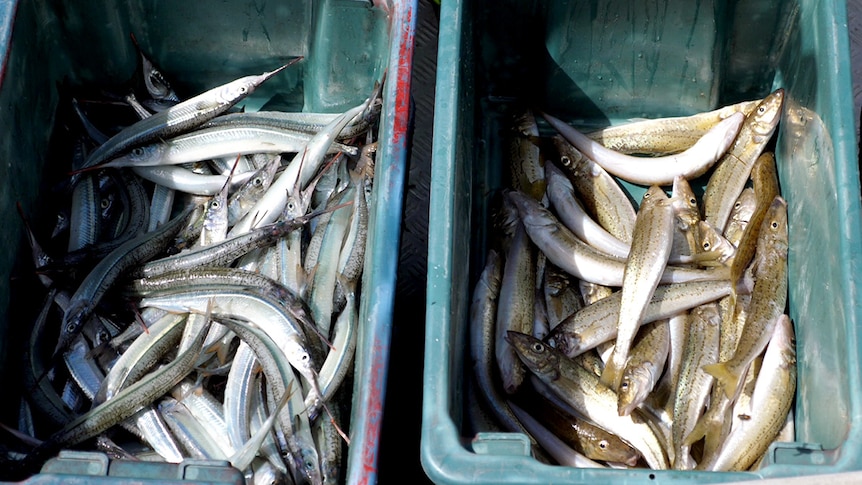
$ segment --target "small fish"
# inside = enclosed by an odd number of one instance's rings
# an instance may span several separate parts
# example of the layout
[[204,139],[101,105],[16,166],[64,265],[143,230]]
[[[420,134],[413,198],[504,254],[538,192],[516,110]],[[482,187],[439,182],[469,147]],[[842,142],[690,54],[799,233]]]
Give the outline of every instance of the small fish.
[[516,228],[509,250],[505,257],[496,317],[496,359],[504,390],[509,394],[514,394],[520,387],[526,374],[526,370],[514,349],[505,338],[509,330],[532,334],[535,305],[535,285],[536,259],[535,250],[523,226],[519,223]]
[[794,332],[792,322],[787,315],[781,315],[768,338],[768,342],[751,400],[751,419],[740,421],[739,425],[733,429],[719,452],[714,458],[699,464],[698,469],[718,471],[737,471],[746,470],[765,452],[784,426],[795,396],[797,370]]
[[749,222],[755,209],[756,199],[753,187],[746,187],[740,194],[733,206],[731,210],[728,222],[723,234],[734,246],[738,246],[743,233]]
[[753,165],[770,140],[781,117],[784,103],[784,89],[779,88],[765,97],[754,111],[746,117],[732,145],[717,163],[709,178],[703,197],[704,219],[709,222],[721,233],[725,230],[728,218],[736,199],[742,191],[748,179]]
[[191,129],[226,111],[235,104],[249,95],[259,86],[274,75],[302,59],[300,57],[274,70],[257,75],[243,77],[216,87],[180,103],[168,109],[141,120],[125,128],[102,144],[88,156],[83,166],[84,169],[96,166],[133,147],[161,138],[166,138]]
[[721,108],[688,116],[670,117],[632,121],[585,133],[588,137],[600,143],[606,148],[628,154],[666,154],[684,151],[694,144],[713,127],[722,120],[737,112],[747,115],[756,108],[761,100],[752,100],[721,107]]
[[623,374],[618,392],[619,397],[618,406],[619,415],[628,415],[636,408],[642,404],[653,390],[664,370],[670,348],[670,327],[667,319],[662,319],[640,328],[637,339],[633,346]]
[[634,338],[641,323],[647,307],[661,279],[671,251],[674,214],[670,200],[659,185],[652,185],[643,197],[637,217],[631,250],[625,268],[622,285],[616,344],[602,375],[602,383],[618,391]]
[[617,411],[617,396],[615,392],[600,382],[597,376],[552,347],[530,335],[509,331],[507,337],[526,366],[572,408],[587,419],[606,430],[617,435],[639,451],[649,466],[654,469],[668,469],[668,459],[663,446],[644,415],[637,410],[626,416],[620,416]]
[[787,205],[783,198],[776,195],[761,225],[755,258],[755,281],[751,296],[748,313],[736,351],[730,360],[709,365],[703,368],[719,381],[728,397],[733,396],[740,385],[741,373],[766,346],[778,319],[784,313],[787,297],[787,252],[788,248],[787,217]]
[[735,139],[745,118],[742,113],[736,112],[715,125],[691,147],[680,153],[656,157],[635,157],[611,150],[592,140],[567,123],[546,113],[540,113],[560,134],[582,152],[610,173],[632,183],[644,185],[670,185],[678,174],[690,179],[703,174],[724,155]]
[[695,465],[690,453],[690,446],[683,441],[692,431],[708,399],[714,378],[701,369],[704,363],[714,362],[718,356],[721,319],[715,302],[697,307],[690,312],[686,334],[679,379],[673,403],[672,443],[674,450],[673,468],[677,470],[693,469]]

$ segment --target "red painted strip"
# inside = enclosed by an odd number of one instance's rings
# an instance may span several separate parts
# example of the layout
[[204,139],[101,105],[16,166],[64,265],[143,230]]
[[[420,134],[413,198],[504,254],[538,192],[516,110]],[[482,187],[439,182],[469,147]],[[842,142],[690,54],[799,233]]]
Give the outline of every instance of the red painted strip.
[[[410,104],[412,65],[414,45],[413,8],[411,0],[393,2],[396,14],[392,20],[393,33],[397,33],[398,57],[393,78],[396,83],[393,103],[394,113],[389,155],[398,158],[404,158],[410,118]],[[389,337],[382,338],[376,332],[371,338],[376,340],[372,346],[370,369],[370,379],[364,392],[368,397],[366,412],[363,422],[366,427],[362,444],[361,471],[356,483],[363,485],[372,485],[376,483],[378,454],[385,394],[384,389],[389,357]]]
[[411,79],[411,71],[414,43],[414,32],[412,19],[413,11],[408,8],[402,22],[400,47],[398,55],[398,66],[395,102],[395,114],[392,143],[402,149],[405,145],[409,119],[409,110]]

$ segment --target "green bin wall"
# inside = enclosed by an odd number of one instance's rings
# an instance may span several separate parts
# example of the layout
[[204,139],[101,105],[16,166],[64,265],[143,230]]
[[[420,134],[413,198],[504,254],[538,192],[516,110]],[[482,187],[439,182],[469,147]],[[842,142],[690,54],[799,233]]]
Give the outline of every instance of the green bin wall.
[[[860,198],[845,7],[844,2],[808,0],[693,1],[659,0],[453,2],[444,0],[441,8],[435,114],[429,242],[421,463],[429,477],[437,483],[591,483],[722,482],[746,479],[832,473],[862,469],[862,426],[858,279],[860,259]],[[763,467],[758,472],[728,473],[637,470],[591,470],[545,465],[525,456],[510,456],[502,439],[496,455],[493,439],[474,450],[464,429],[467,409],[465,383],[470,374],[467,328],[471,292],[484,263],[490,206],[488,195],[501,187],[503,117],[516,102],[538,107],[570,122],[590,126],[617,124],[630,119],[688,115],[744,100],[761,98],[779,86],[788,94],[775,145],[781,189],[789,205],[789,313],[797,329],[798,383],[795,410],[796,443],[773,445]],[[625,184],[637,201],[646,188]]]

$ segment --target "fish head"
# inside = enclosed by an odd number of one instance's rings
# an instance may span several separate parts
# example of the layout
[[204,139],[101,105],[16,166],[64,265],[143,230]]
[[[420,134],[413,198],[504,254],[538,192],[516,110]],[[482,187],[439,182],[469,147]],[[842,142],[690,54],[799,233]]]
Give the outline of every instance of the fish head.
[[783,110],[785,96],[785,92],[783,88],[779,88],[774,91],[765,97],[750,115],[751,119],[751,127],[754,132],[756,141],[764,140],[771,137],[781,117]]
[[640,205],[642,209],[646,205],[656,205],[670,202],[670,200],[662,187],[656,184],[649,187],[647,191],[644,194]]
[[697,199],[690,184],[686,178],[681,175],[677,175],[673,183],[671,203],[675,214],[680,224],[686,228],[694,226],[700,218],[698,203]]
[[632,413],[647,397],[652,387],[651,384],[652,378],[649,372],[643,367],[636,366],[632,367],[627,367],[623,374],[618,391],[618,412],[620,416],[626,416]]
[[257,87],[283,70],[304,58],[300,56],[272,71],[266,72],[259,75],[245,76],[225,84],[219,90],[216,97],[218,102],[230,106],[243,99],[255,91]]
[[506,341],[512,345],[519,357],[530,370],[540,375],[544,375],[551,371],[553,358],[553,348],[543,341],[531,335],[515,331],[509,330],[506,335]]
[[761,236],[757,242],[761,244],[757,251],[765,252],[767,246],[773,247],[773,249],[785,255],[788,247],[787,206],[786,201],[780,196],[776,196],[773,200],[768,209],[760,228],[760,232]]
[[633,447],[621,439],[615,436],[607,436],[595,442],[590,451],[590,458],[596,460],[615,463],[622,463],[633,467],[637,465],[641,458],[641,454]]
[[72,341],[81,331],[86,320],[91,316],[94,309],[92,302],[89,300],[76,300],[71,303],[64,316],[60,333],[54,355],[57,356],[70,345]]
[[752,187],[746,187],[740,194],[735,203],[730,215],[732,221],[748,222],[752,216],[756,206],[756,193]]
[[561,326],[559,325],[553,329],[544,340],[546,344],[562,354],[567,356],[573,358],[590,349],[584,348],[584,344],[579,333],[556,331]]
[[168,145],[164,143],[152,143],[152,144],[136,147],[132,149],[127,153],[114,159],[114,164],[121,163],[137,166],[148,166],[157,165],[160,159],[164,156],[168,149]]
[[553,143],[559,154],[559,163],[574,175],[595,176],[591,173],[594,169],[594,163],[589,160],[583,153],[576,149],[573,145],[560,135],[556,134],[552,138]]
[[522,222],[526,227],[559,227],[559,223],[553,216],[548,209],[542,206],[540,202],[522,192],[515,190],[509,190],[506,195],[516,208]]

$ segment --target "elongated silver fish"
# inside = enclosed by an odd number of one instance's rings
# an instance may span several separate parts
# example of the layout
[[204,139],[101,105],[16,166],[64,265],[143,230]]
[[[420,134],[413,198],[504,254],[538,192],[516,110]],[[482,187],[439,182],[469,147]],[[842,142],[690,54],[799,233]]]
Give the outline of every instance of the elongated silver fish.
[[628,154],[664,154],[681,152],[691,147],[712,128],[722,120],[737,112],[747,115],[755,109],[760,100],[752,100],[733,104],[710,111],[687,116],[667,117],[626,122],[586,133],[588,137],[600,143],[606,148]]
[[470,310],[470,354],[473,362],[472,369],[476,379],[478,395],[488,403],[487,407],[504,429],[514,432],[523,432],[529,436],[508,405],[495,378],[496,317],[503,271],[503,260],[495,250],[489,250],[486,259],[486,264],[474,288]]
[[85,168],[93,167],[113,157],[134,146],[143,144],[162,137],[166,138],[193,128],[226,111],[232,106],[249,95],[264,82],[279,72],[302,59],[300,57],[277,69],[259,75],[243,77],[200,94],[145,119],[140,120],[117,133],[90,154],[84,164]]
[[733,142],[745,118],[742,113],[737,112],[720,121],[692,146],[681,153],[659,157],[637,157],[610,150],[586,136],[570,125],[546,113],[541,114],[559,133],[583,153],[609,172],[629,182],[645,185],[661,184],[666,185],[671,184],[677,175],[690,179],[703,174],[724,155]]
[[[510,191],[507,196],[515,203],[528,235],[535,245],[544,253],[548,260],[575,277],[591,282],[607,286],[622,287],[626,261],[609,256],[596,250],[579,239],[570,231],[549,211],[532,198],[516,191]],[[667,266],[660,279],[661,283],[728,279],[729,272],[728,268],[717,268],[713,270],[703,270],[672,266]]]
[[614,177],[599,165],[587,157],[561,136],[556,134],[551,140],[559,153],[559,164],[567,174],[579,199],[583,204],[588,213],[595,218],[599,225],[620,241],[630,243],[636,217],[635,210],[631,200]]
[[670,348],[670,329],[668,320],[664,319],[652,323],[639,330],[638,339],[632,349],[622,376],[619,391],[618,410],[620,415],[626,415],[642,404],[653,390],[664,370]]

